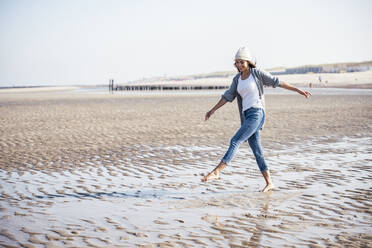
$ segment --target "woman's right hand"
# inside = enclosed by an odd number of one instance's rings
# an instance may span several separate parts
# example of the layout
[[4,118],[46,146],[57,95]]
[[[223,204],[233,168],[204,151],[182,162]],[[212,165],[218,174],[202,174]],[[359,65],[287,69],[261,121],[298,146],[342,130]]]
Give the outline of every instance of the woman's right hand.
[[214,112],[213,108],[212,110],[208,111],[205,115],[205,121],[206,121],[211,117]]
[[206,121],[213,115],[215,111],[224,105],[227,101],[223,98],[221,96],[221,98],[217,104],[209,111],[205,114],[205,121]]

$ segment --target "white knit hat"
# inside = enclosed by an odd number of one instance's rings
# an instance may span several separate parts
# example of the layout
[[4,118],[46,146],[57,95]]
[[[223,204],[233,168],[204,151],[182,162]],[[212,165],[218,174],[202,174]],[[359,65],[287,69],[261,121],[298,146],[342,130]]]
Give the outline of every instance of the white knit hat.
[[255,64],[255,60],[251,54],[249,49],[247,47],[243,46],[244,47],[240,47],[235,56],[235,60],[239,59],[248,61],[252,63],[253,64]]

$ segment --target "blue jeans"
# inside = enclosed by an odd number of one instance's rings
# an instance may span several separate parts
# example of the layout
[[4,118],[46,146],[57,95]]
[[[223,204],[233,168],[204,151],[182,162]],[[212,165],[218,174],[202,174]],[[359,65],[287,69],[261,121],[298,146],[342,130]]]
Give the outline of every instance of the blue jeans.
[[261,172],[268,170],[268,168],[265,161],[261,144],[260,131],[264,123],[265,119],[265,113],[263,109],[259,108],[251,108],[244,111],[245,121],[241,127],[233,137],[230,142],[230,146],[221,161],[229,164],[234,157],[240,146],[243,142],[248,140],[248,142],[252,150],[259,168]]

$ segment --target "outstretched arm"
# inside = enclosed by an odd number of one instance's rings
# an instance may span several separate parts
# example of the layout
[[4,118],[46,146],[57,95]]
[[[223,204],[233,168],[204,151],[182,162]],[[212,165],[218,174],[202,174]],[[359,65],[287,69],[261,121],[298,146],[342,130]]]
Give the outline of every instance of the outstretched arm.
[[301,90],[294,86],[288,83],[284,82],[283,81],[281,87],[288,90],[294,91],[306,97],[306,98],[310,98],[311,94],[310,92]]
[[227,102],[224,98],[221,98],[217,104],[209,111],[206,113],[205,117],[205,121],[207,121],[214,112],[221,107]]

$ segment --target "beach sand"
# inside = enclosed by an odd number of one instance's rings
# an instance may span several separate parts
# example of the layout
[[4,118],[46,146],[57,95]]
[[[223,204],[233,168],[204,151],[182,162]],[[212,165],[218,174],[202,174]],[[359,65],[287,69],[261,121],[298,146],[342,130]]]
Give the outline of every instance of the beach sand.
[[201,177],[215,167],[227,149],[231,137],[240,126],[236,102],[226,105],[205,122],[204,115],[219,99],[219,94],[170,95],[79,94],[68,91],[52,92],[23,92],[0,94],[0,246],[9,247],[270,247],[372,247],[372,205],[370,200],[372,192],[372,149],[372,94],[318,94],[308,100],[296,94],[266,94],[267,121],[261,136],[265,155],[277,190],[267,193],[260,193],[264,183],[248,145],[243,144],[233,162],[223,172],[220,180],[204,183],[200,182]]

